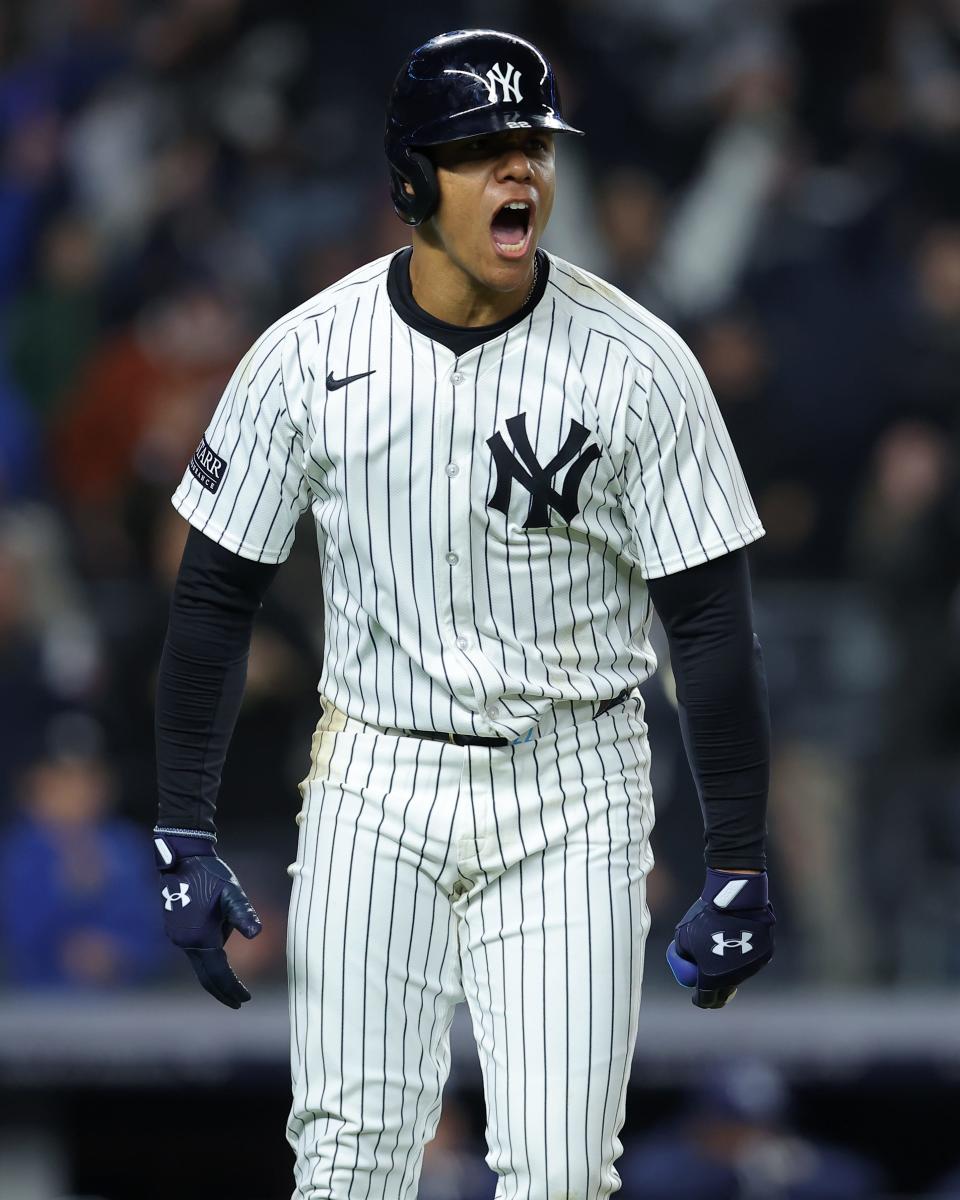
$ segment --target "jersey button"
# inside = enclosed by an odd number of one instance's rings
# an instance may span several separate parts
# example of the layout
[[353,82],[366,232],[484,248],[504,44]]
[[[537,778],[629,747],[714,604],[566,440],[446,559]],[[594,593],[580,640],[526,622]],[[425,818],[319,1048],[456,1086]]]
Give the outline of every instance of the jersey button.
[[457,638],[456,643],[457,647],[461,650],[465,650],[469,648],[470,642],[466,636],[461,636]]
[[452,566],[459,564],[459,556],[454,552],[448,552],[445,557],[448,564]]
[[495,718],[499,716],[501,712],[500,708],[497,705],[493,704],[486,707],[485,712],[489,718]]
[[455,477],[459,472],[459,467],[454,463],[448,463],[445,470],[448,477]]
[[451,377],[453,385],[458,385],[463,383],[465,379],[464,375],[459,372],[455,372]]

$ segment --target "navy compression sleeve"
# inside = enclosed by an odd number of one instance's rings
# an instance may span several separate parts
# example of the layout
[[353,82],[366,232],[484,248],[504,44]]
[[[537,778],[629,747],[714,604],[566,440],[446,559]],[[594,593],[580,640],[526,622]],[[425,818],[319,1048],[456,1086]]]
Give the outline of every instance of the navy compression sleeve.
[[215,833],[214,815],[223,765],[243,695],[253,622],[278,565],[257,563],[238,556],[190,528],[172,599],[169,624],[161,658],[157,687],[155,729],[159,803],[158,826],[168,829],[180,828]]
[[741,549],[681,572],[648,582],[651,597],[668,636],[684,741],[703,812],[707,865],[723,869],[761,869],[765,868],[766,809],[769,780],[770,734],[766,681],[760,644],[754,633],[750,581],[746,551]]

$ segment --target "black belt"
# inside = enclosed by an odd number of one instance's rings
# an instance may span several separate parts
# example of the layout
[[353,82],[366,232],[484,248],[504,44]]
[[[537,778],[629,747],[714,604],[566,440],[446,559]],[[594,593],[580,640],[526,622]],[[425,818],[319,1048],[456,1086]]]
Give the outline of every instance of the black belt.
[[[513,744],[513,740],[501,737],[487,737],[475,735],[458,734],[450,732],[413,730],[402,730],[403,735],[429,740],[448,742],[460,746],[502,747]],[[629,693],[625,690],[618,695],[601,702],[594,716],[594,720],[625,701]]]

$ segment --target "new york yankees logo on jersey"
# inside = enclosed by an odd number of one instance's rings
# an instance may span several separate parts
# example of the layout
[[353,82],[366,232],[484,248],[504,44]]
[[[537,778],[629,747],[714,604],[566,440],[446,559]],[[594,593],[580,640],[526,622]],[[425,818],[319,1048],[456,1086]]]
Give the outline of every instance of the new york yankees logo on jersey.
[[[516,481],[530,493],[530,505],[524,528],[543,527],[550,523],[549,509],[554,508],[568,523],[579,513],[578,490],[586,470],[601,454],[600,446],[594,442],[582,450],[590,432],[579,422],[573,419],[567,438],[556,455],[544,467],[539,463],[530,443],[526,428],[526,413],[521,413],[505,422],[516,452],[512,453],[499,432],[487,440],[496,464],[498,478],[495,491],[489,502],[490,506],[508,515],[512,481]],[[552,481],[564,467],[568,467],[561,492],[557,493]]]

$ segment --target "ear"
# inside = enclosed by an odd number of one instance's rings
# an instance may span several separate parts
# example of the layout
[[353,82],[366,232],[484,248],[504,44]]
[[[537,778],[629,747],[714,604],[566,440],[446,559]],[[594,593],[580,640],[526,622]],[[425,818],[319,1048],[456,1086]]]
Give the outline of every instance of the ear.
[[414,196],[414,190],[411,184],[408,180],[403,180],[402,186],[405,194],[410,196]]

